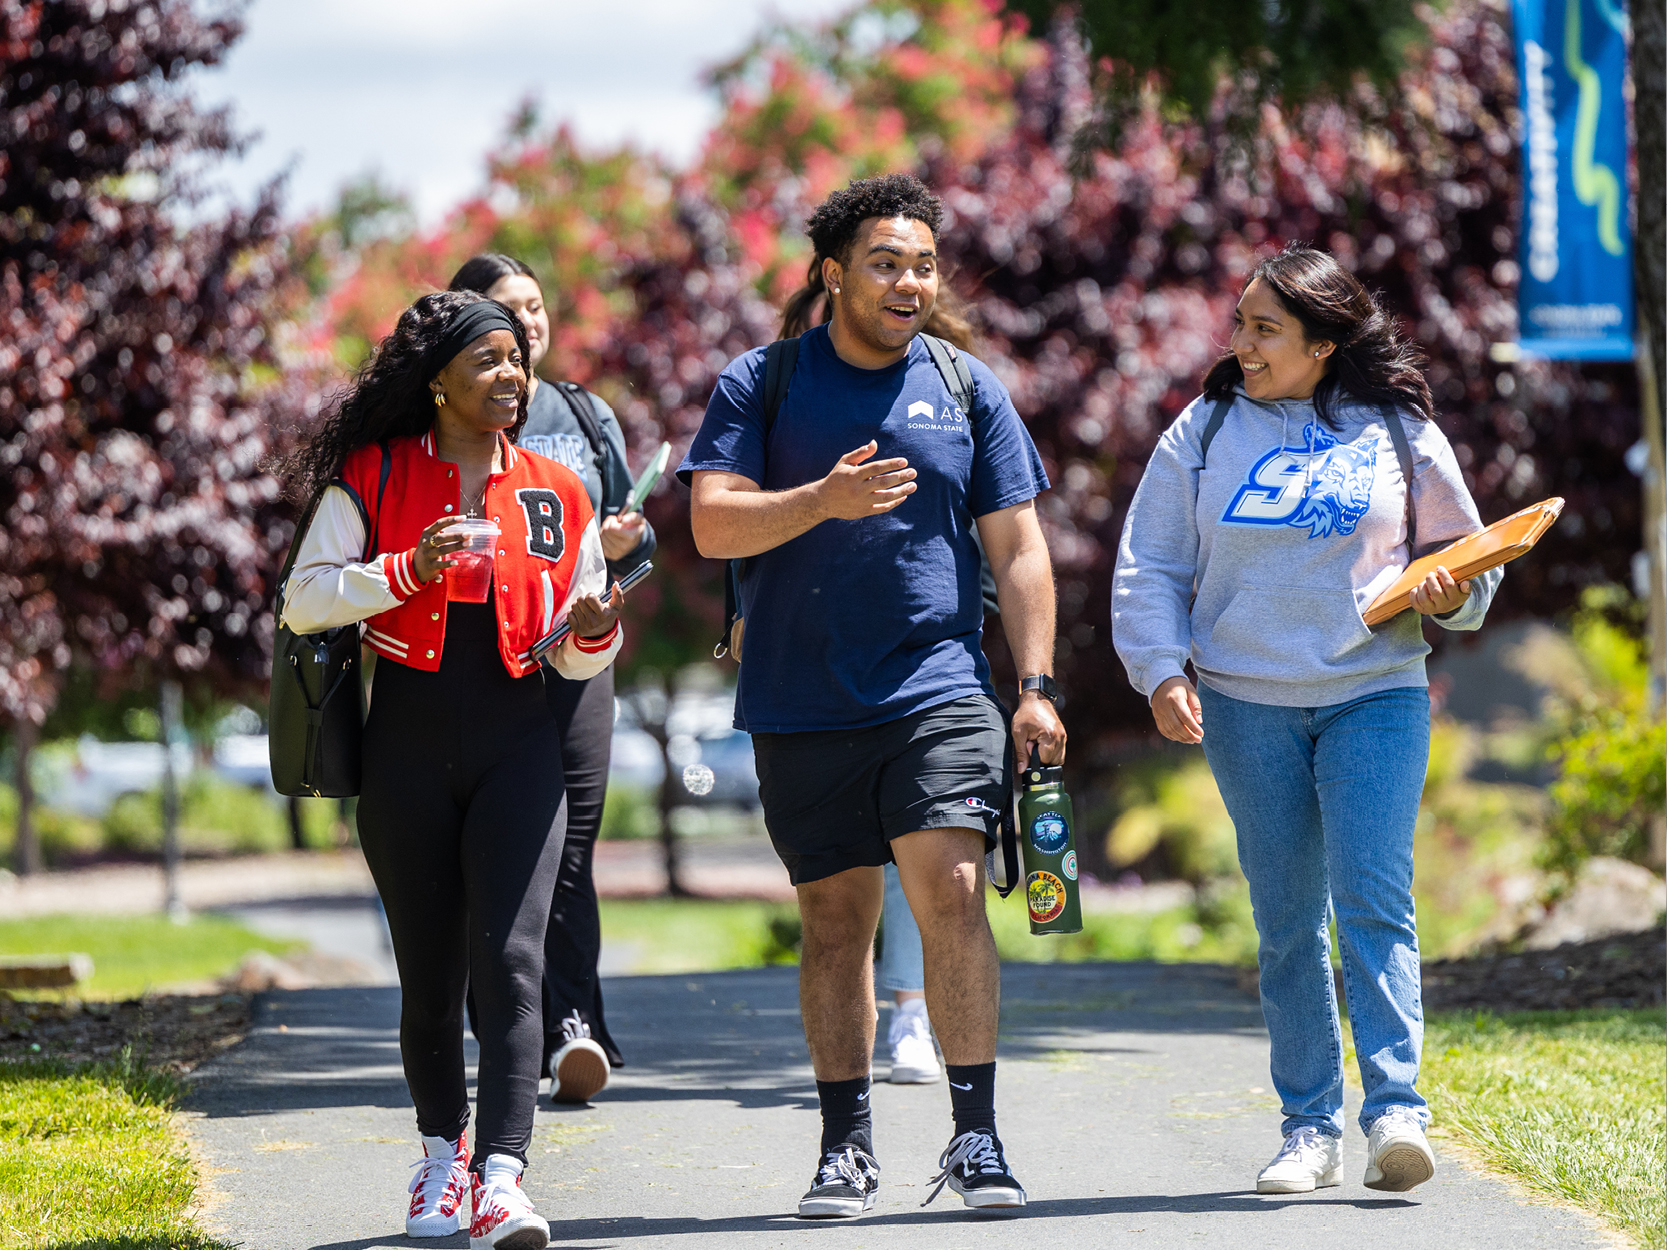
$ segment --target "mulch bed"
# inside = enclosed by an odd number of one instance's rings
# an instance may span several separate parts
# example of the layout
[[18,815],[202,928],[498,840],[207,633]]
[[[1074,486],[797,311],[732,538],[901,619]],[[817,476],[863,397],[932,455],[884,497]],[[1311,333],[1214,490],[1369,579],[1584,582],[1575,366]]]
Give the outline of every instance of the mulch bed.
[[1489,1009],[1497,1012],[1567,1010],[1610,1007],[1644,1007],[1661,1005],[1667,995],[1667,933],[1657,929],[1559,946],[1549,950],[1498,953],[1426,963],[1422,966],[1423,1002],[1426,1011]]
[[0,1060],[49,1059],[73,1063],[118,1059],[124,1048],[131,1047],[133,1057],[148,1066],[182,1075],[243,1038],[250,1020],[250,999],[242,994],[201,995],[157,995],[121,1002],[81,1002],[73,1000],[18,1000],[0,992]]

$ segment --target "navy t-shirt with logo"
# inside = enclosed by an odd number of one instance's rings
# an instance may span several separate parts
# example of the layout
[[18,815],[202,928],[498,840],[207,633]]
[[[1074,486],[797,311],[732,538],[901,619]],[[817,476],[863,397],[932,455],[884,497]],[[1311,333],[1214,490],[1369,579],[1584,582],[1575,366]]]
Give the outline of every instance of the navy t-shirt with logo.
[[[694,470],[738,473],[776,492],[824,478],[841,456],[875,439],[874,461],[903,456],[917,472],[916,491],[890,512],[857,520],[826,520],[797,538],[747,561],[740,591],[746,625],[735,724],[748,732],[789,732],[866,727],[991,689],[981,642],[983,612],[974,519],[1032,499],[1049,485],[1042,463],[1006,389],[980,361],[967,357],[974,385],[973,413],[960,412],[924,345],[916,338],[903,361],[879,370],[859,369],[839,359],[823,326],[804,334],[790,386],[764,446],[764,348],[736,358],[721,374],[701,427],[677,473],[687,485]],[[975,444],[968,417],[980,430]]]

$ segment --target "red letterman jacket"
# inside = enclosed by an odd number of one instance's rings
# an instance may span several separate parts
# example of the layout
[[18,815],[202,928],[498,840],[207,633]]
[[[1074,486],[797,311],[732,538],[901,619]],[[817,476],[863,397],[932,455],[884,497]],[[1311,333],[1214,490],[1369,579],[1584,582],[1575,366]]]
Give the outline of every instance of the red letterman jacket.
[[[503,471],[489,477],[480,514],[502,528],[495,553],[492,600],[499,625],[499,650],[508,673],[518,678],[539,667],[529,653],[533,645],[549,632],[567,598],[579,558],[582,537],[594,517],[583,482],[567,467],[504,441],[502,445]],[[349,456],[338,481],[355,496],[377,549],[366,553],[367,563],[380,556],[390,589],[401,603],[366,620],[364,642],[382,656],[424,671],[440,669],[448,608],[444,575],[424,585],[415,577],[414,552],[424,527],[443,516],[463,514],[457,466],[437,459],[432,432],[390,442],[391,472],[376,516],[383,453],[377,444],[358,449]],[[601,638],[574,640],[586,652],[604,651],[613,641],[613,632]]]

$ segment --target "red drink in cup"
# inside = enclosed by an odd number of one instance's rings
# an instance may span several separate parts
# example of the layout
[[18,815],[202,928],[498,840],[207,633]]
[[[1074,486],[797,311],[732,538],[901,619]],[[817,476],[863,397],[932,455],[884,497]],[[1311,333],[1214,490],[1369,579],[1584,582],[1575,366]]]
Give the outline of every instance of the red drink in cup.
[[446,535],[463,535],[466,539],[465,546],[452,554],[452,563],[446,571],[447,601],[482,603],[490,601],[493,574],[495,545],[500,534],[499,526],[495,522],[464,517],[441,532]]

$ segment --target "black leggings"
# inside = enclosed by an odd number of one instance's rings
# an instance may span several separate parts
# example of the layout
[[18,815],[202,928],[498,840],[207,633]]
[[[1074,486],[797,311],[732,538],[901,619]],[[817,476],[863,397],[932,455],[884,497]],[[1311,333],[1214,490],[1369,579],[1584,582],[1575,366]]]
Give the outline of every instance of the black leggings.
[[441,669],[433,674],[379,659],[364,738],[362,791],[358,808],[359,837],[387,914],[402,991],[400,1038],[405,1072],[421,1133],[456,1140],[468,1123],[462,1028],[465,990],[472,990],[480,1020],[475,1159],[499,1152],[526,1161],[537,1098],[543,1039],[541,992],[544,934],[560,859],[566,816],[558,737],[539,674],[511,679],[500,658],[491,606],[451,603]]
[[611,666],[596,677],[577,682],[546,675],[548,702],[561,738],[561,766],[567,783],[568,823],[545,942],[545,1059],[561,1046],[560,1019],[577,1010],[616,1068],[623,1061],[606,1027],[597,968],[601,944],[598,905],[593,876],[593,852],[600,828],[608,780],[614,712],[614,672]]

